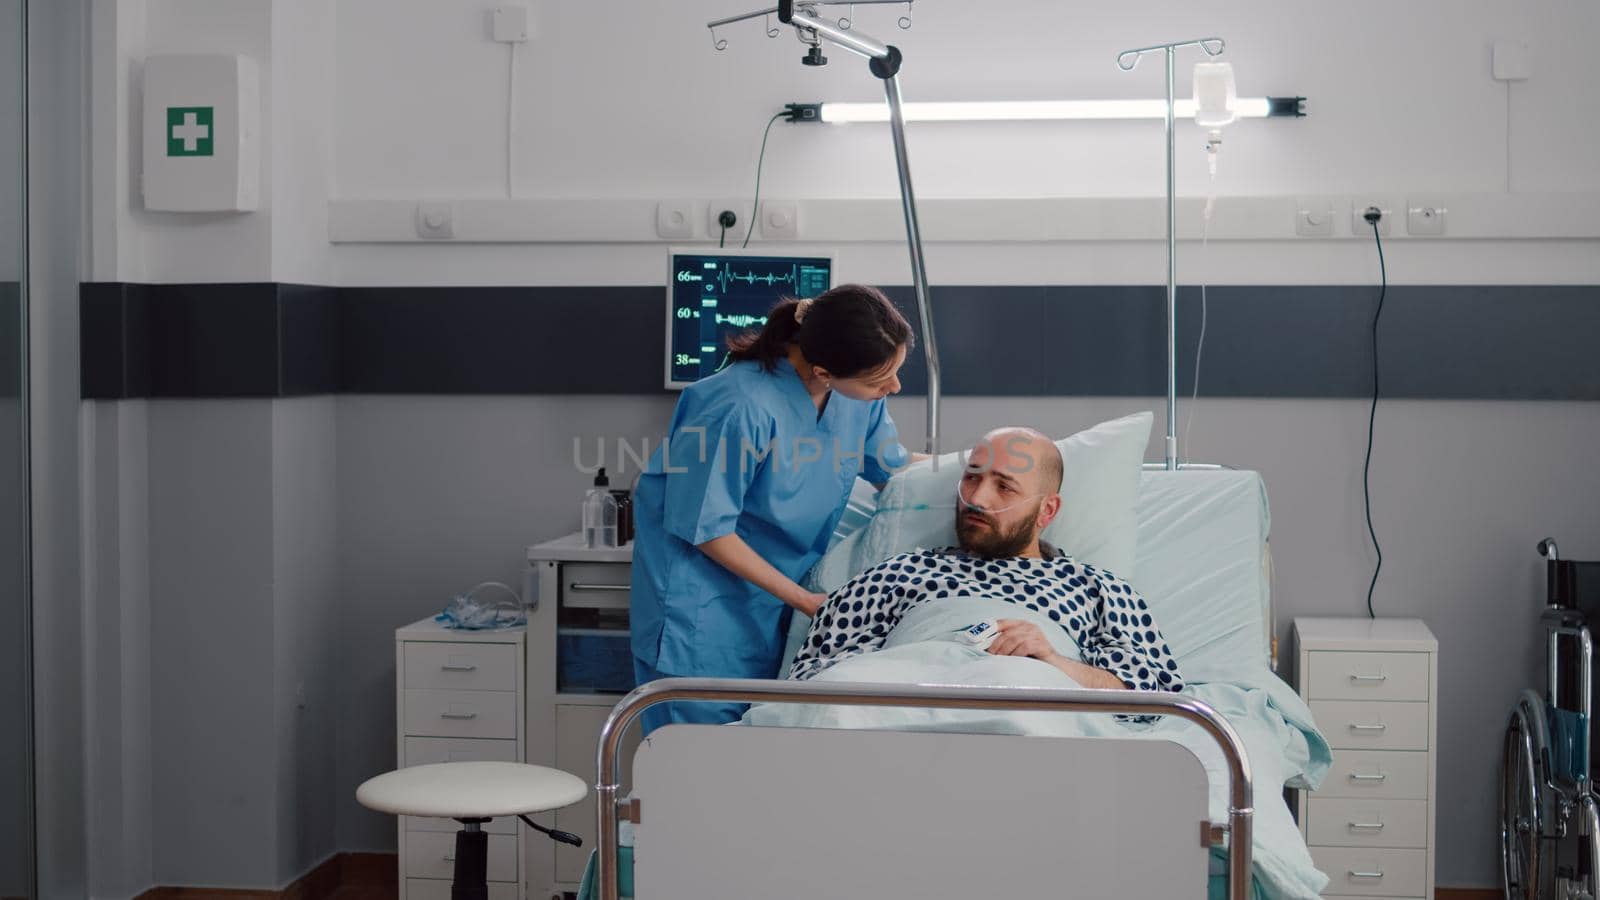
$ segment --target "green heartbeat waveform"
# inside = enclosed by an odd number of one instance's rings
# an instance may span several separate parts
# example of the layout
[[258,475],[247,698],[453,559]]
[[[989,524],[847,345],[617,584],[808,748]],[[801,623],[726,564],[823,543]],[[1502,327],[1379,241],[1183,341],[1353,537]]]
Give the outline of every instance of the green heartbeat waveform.
[[793,270],[785,274],[768,273],[763,275],[754,272],[736,273],[730,269],[722,271],[720,278],[725,293],[729,281],[738,281],[750,285],[757,283],[763,283],[770,287],[776,284],[794,284],[796,280]]
[[725,315],[715,314],[715,324],[727,324],[745,328],[765,325],[768,317],[743,314]]

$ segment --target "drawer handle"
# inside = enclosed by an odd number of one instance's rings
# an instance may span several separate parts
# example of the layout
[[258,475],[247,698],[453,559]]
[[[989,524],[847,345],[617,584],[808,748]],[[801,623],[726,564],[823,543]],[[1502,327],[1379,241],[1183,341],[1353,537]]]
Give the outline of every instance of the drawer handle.
[[1352,682],[1383,682],[1387,680],[1386,674],[1370,675],[1351,674],[1349,677]]
[[1353,781],[1369,781],[1382,782],[1386,780],[1387,775],[1383,773],[1375,774],[1350,773],[1348,777]]
[[626,592],[631,589],[631,585],[598,584],[574,582],[569,583],[569,590],[588,591],[603,591]]
[[474,664],[468,664],[464,665],[456,664],[445,664],[440,667],[442,671],[453,672],[469,672],[476,671],[478,667]]
[[1348,726],[1351,731],[1367,731],[1384,732],[1387,728],[1387,724],[1360,724],[1352,723]]
[[445,862],[455,863],[455,858],[453,854],[447,854],[442,857]]
[[1374,872],[1367,872],[1352,870],[1348,870],[1348,875],[1353,878],[1365,878],[1380,879],[1385,875],[1381,870]]
[[1365,823],[1351,822],[1347,825],[1352,829],[1358,829],[1381,830],[1385,827],[1383,823]]
[[475,719],[479,715],[475,712],[461,713],[453,713],[447,712],[440,714],[441,718],[447,719],[468,720]]

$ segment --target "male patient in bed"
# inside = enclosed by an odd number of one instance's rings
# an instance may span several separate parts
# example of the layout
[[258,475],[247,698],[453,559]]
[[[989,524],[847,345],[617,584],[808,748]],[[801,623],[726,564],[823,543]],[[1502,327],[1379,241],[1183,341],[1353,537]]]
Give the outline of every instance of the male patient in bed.
[[1177,691],[1184,687],[1175,659],[1144,601],[1130,586],[1113,575],[1072,559],[1038,537],[1061,509],[1062,459],[1054,443],[1034,429],[1007,427],[990,432],[972,451],[960,482],[955,525],[960,547],[903,553],[865,571],[836,591],[818,612],[791,669],[790,678],[808,679],[843,659],[881,648],[902,617],[915,608],[941,599],[975,597],[1003,601],[1027,609],[1033,618],[1048,617],[1078,648],[1082,661],[1061,654],[1034,621],[1001,618],[989,654],[1034,658],[1056,667],[1083,687]]

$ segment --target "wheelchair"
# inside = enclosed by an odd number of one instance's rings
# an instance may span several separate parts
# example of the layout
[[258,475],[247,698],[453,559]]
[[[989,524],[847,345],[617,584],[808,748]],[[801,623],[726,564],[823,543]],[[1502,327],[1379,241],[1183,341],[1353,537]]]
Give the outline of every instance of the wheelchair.
[[1600,797],[1594,786],[1591,732],[1595,690],[1593,642],[1588,622],[1591,615],[1600,616],[1600,563],[1560,560],[1555,542],[1547,537],[1536,548],[1546,562],[1547,604],[1540,618],[1546,634],[1546,682],[1544,694],[1526,688],[1511,712],[1504,739],[1500,776],[1499,807],[1504,897],[1508,900],[1600,900]]

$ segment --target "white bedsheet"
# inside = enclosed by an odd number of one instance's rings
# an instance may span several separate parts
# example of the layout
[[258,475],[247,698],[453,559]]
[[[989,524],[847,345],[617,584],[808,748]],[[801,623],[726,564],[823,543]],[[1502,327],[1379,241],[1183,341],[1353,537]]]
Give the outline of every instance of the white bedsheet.
[[[1254,876],[1264,895],[1274,899],[1313,900],[1328,881],[1316,868],[1281,795],[1283,785],[1316,785],[1326,771],[1332,756],[1302,700],[1264,668],[1243,661],[1211,683],[1193,683],[1183,692],[1206,702],[1221,712],[1244,740],[1255,780]],[[1211,820],[1226,821],[1228,774],[1220,748],[1198,726],[1170,715],[1153,724],[1123,723],[1111,715],[886,707],[758,704],[745,713],[745,725],[1022,734],[1052,737],[1105,737],[1172,741],[1190,749],[1207,769]],[[1015,615],[1012,605],[999,601],[958,598],[912,610],[895,630],[893,642],[883,650],[842,660],[814,678],[819,681],[1057,688],[1079,687],[1068,676],[1051,666],[1033,659],[995,656],[948,638],[958,629],[985,618]],[[1077,648],[1055,641],[1058,651],[1071,655]]]

